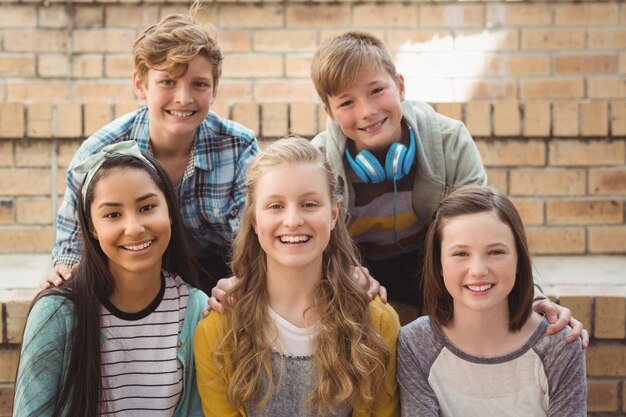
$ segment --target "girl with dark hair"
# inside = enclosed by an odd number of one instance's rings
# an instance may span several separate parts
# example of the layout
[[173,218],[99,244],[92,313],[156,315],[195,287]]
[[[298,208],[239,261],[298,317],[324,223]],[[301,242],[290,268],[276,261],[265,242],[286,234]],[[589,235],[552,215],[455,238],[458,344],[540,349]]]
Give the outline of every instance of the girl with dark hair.
[[304,138],[284,138],[270,145],[253,160],[247,175],[247,199],[242,219],[233,244],[232,268],[239,280],[227,294],[223,315],[213,311],[199,324],[194,341],[198,374],[197,380],[205,415],[218,417],[255,416],[374,416],[383,417],[400,415],[395,372],[396,340],[400,325],[394,309],[377,299],[371,301],[354,276],[352,265],[358,264],[352,241],[340,215],[341,190],[323,155]]
[[80,417],[101,415],[130,416],[203,416],[195,379],[192,338],[208,297],[196,288],[196,276],[191,269],[183,228],[174,193],[162,168],[152,159],[141,154],[135,141],[128,141],[107,146],[78,165],[74,170],[87,174],[78,195],[78,217],[84,244],[81,260],[71,280],[65,286],[42,291],[33,302],[26,324],[15,390],[13,416],[61,416]]
[[[500,192],[489,187],[465,186],[453,192],[441,201],[428,230],[425,247],[424,280],[425,305],[428,316],[422,317],[402,328],[398,343],[398,373],[403,416],[481,417],[486,416],[555,416],[586,417],[586,389],[585,360],[580,339],[569,345],[559,334],[546,336],[547,319],[532,311],[533,277],[529,251],[522,221],[512,202]],[[568,334],[573,330],[567,326],[561,332]]]

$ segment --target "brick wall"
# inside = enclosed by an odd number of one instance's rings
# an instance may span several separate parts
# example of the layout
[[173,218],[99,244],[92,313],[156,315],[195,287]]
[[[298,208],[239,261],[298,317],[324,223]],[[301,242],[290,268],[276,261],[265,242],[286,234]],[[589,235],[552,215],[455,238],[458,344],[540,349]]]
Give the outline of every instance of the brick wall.
[[[541,254],[625,254],[626,250],[626,7],[625,1],[505,1],[435,2],[425,1],[301,2],[296,0],[235,2],[207,0],[199,20],[213,24],[226,58],[215,111],[253,128],[263,141],[289,133],[310,137],[322,128],[324,116],[309,78],[309,61],[323,39],[352,28],[366,29],[382,37],[391,49],[400,72],[405,76],[408,99],[433,102],[439,111],[465,121],[477,142],[492,183],[514,198],[528,227],[532,250]],[[187,11],[190,0],[0,0],[0,252],[48,252],[52,245],[55,213],[64,187],[64,169],[80,141],[109,120],[137,107],[130,86],[132,42],[141,30],[167,14]]]
[[[588,383],[588,406],[589,416],[626,416],[626,297],[622,296],[596,294],[596,295],[581,294],[575,290],[562,290],[560,296],[552,298],[571,309],[574,316],[581,320],[591,336],[591,343],[586,352]],[[0,330],[2,337],[0,341],[0,417],[11,416],[13,388],[19,354],[19,345],[25,318],[34,292],[23,290],[0,290],[1,315]]]

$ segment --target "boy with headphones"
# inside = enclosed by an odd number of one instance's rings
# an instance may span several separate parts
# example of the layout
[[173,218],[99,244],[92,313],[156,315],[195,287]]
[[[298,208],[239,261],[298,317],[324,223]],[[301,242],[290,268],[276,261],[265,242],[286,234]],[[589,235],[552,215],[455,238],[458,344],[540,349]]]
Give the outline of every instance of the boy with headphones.
[[348,32],[326,42],[315,55],[312,65],[312,78],[328,116],[326,130],[316,136],[312,142],[326,154],[332,168],[344,184],[343,204],[350,232],[357,244],[365,266],[369,268],[371,275],[387,288],[389,301],[408,304],[419,309],[422,305],[421,278],[422,243],[423,235],[441,198],[450,190],[465,184],[487,184],[487,177],[477,149],[469,132],[462,123],[436,113],[428,104],[405,102],[404,78],[397,71],[388,50],[380,40],[366,32]]

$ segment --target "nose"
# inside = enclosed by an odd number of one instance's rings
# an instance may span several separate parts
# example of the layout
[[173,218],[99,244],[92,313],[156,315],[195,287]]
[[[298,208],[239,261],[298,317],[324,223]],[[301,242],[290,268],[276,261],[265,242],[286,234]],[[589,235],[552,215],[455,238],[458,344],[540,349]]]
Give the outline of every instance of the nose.
[[192,97],[189,89],[188,86],[184,85],[183,83],[179,83],[178,87],[176,91],[175,101],[180,104],[183,105],[189,104],[192,100]]
[[488,264],[481,259],[477,258],[472,263],[470,272],[473,277],[483,277],[487,275],[489,271]]
[[137,216],[133,215],[126,216],[125,233],[126,235],[132,237],[137,237],[141,235],[145,230],[143,223]]
[[368,98],[363,100],[362,99],[359,106],[360,108],[360,112],[361,116],[364,120],[369,118],[376,113],[375,107]]
[[304,221],[299,209],[300,208],[291,207],[286,210],[285,215],[283,222],[284,225],[289,228],[296,228],[303,225]]

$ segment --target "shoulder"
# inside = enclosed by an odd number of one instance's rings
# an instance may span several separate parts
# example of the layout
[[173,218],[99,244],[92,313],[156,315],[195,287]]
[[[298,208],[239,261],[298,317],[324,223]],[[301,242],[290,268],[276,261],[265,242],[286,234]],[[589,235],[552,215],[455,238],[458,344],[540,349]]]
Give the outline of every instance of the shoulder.
[[376,330],[382,334],[388,334],[397,336],[397,335],[400,330],[400,324],[398,315],[394,309],[390,304],[384,304],[378,296],[369,303],[368,308],[372,325]]
[[400,340],[409,340],[417,338],[421,339],[424,338],[434,338],[435,336],[433,325],[429,317],[427,316],[418,317],[418,318],[410,323],[402,327],[400,331]]
[[207,306],[207,302],[208,298],[207,294],[201,290],[194,287],[186,283],[185,284],[188,289],[189,293],[189,297],[188,306],[197,307],[201,307],[203,310]]
[[255,135],[252,130],[237,122],[221,117],[211,110],[202,123],[200,127],[206,129],[213,134],[209,136],[225,136],[230,137],[244,144],[256,143]]
[[544,317],[536,330],[541,333],[532,347],[535,352],[541,357],[546,367],[556,366],[560,366],[564,363],[570,362],[574,359],[584,357],[584,352],[582,348],[582,341],[578,339],[571,343],[567,343],[565,339],[572,331],[571,327],[567,325],[559,332],[551,335],[545,334],[545,330],[549,324]]
[[63,339],[72,331],[74,322],[74,305],[67,297],[60,295],[47,295],[38,299],[33,305],[29,313],[24,334],[24,341],[26,344],[29,339],[44,337],[45,338]]
[[194,342],[195,349],[206,352],[212,352],[214,346],[225,336],[228,325],[227,315],[213,311],[210,311],[207,317],[202,318],[199,322],[196,328]]
[[431,362],[445,346],[445,341],[442,336],[440,328],[432,322],[428,316],[422,316],[401,328],[398,340],[398,353],[403,352],[410,353],[423,359],[427,362]]

